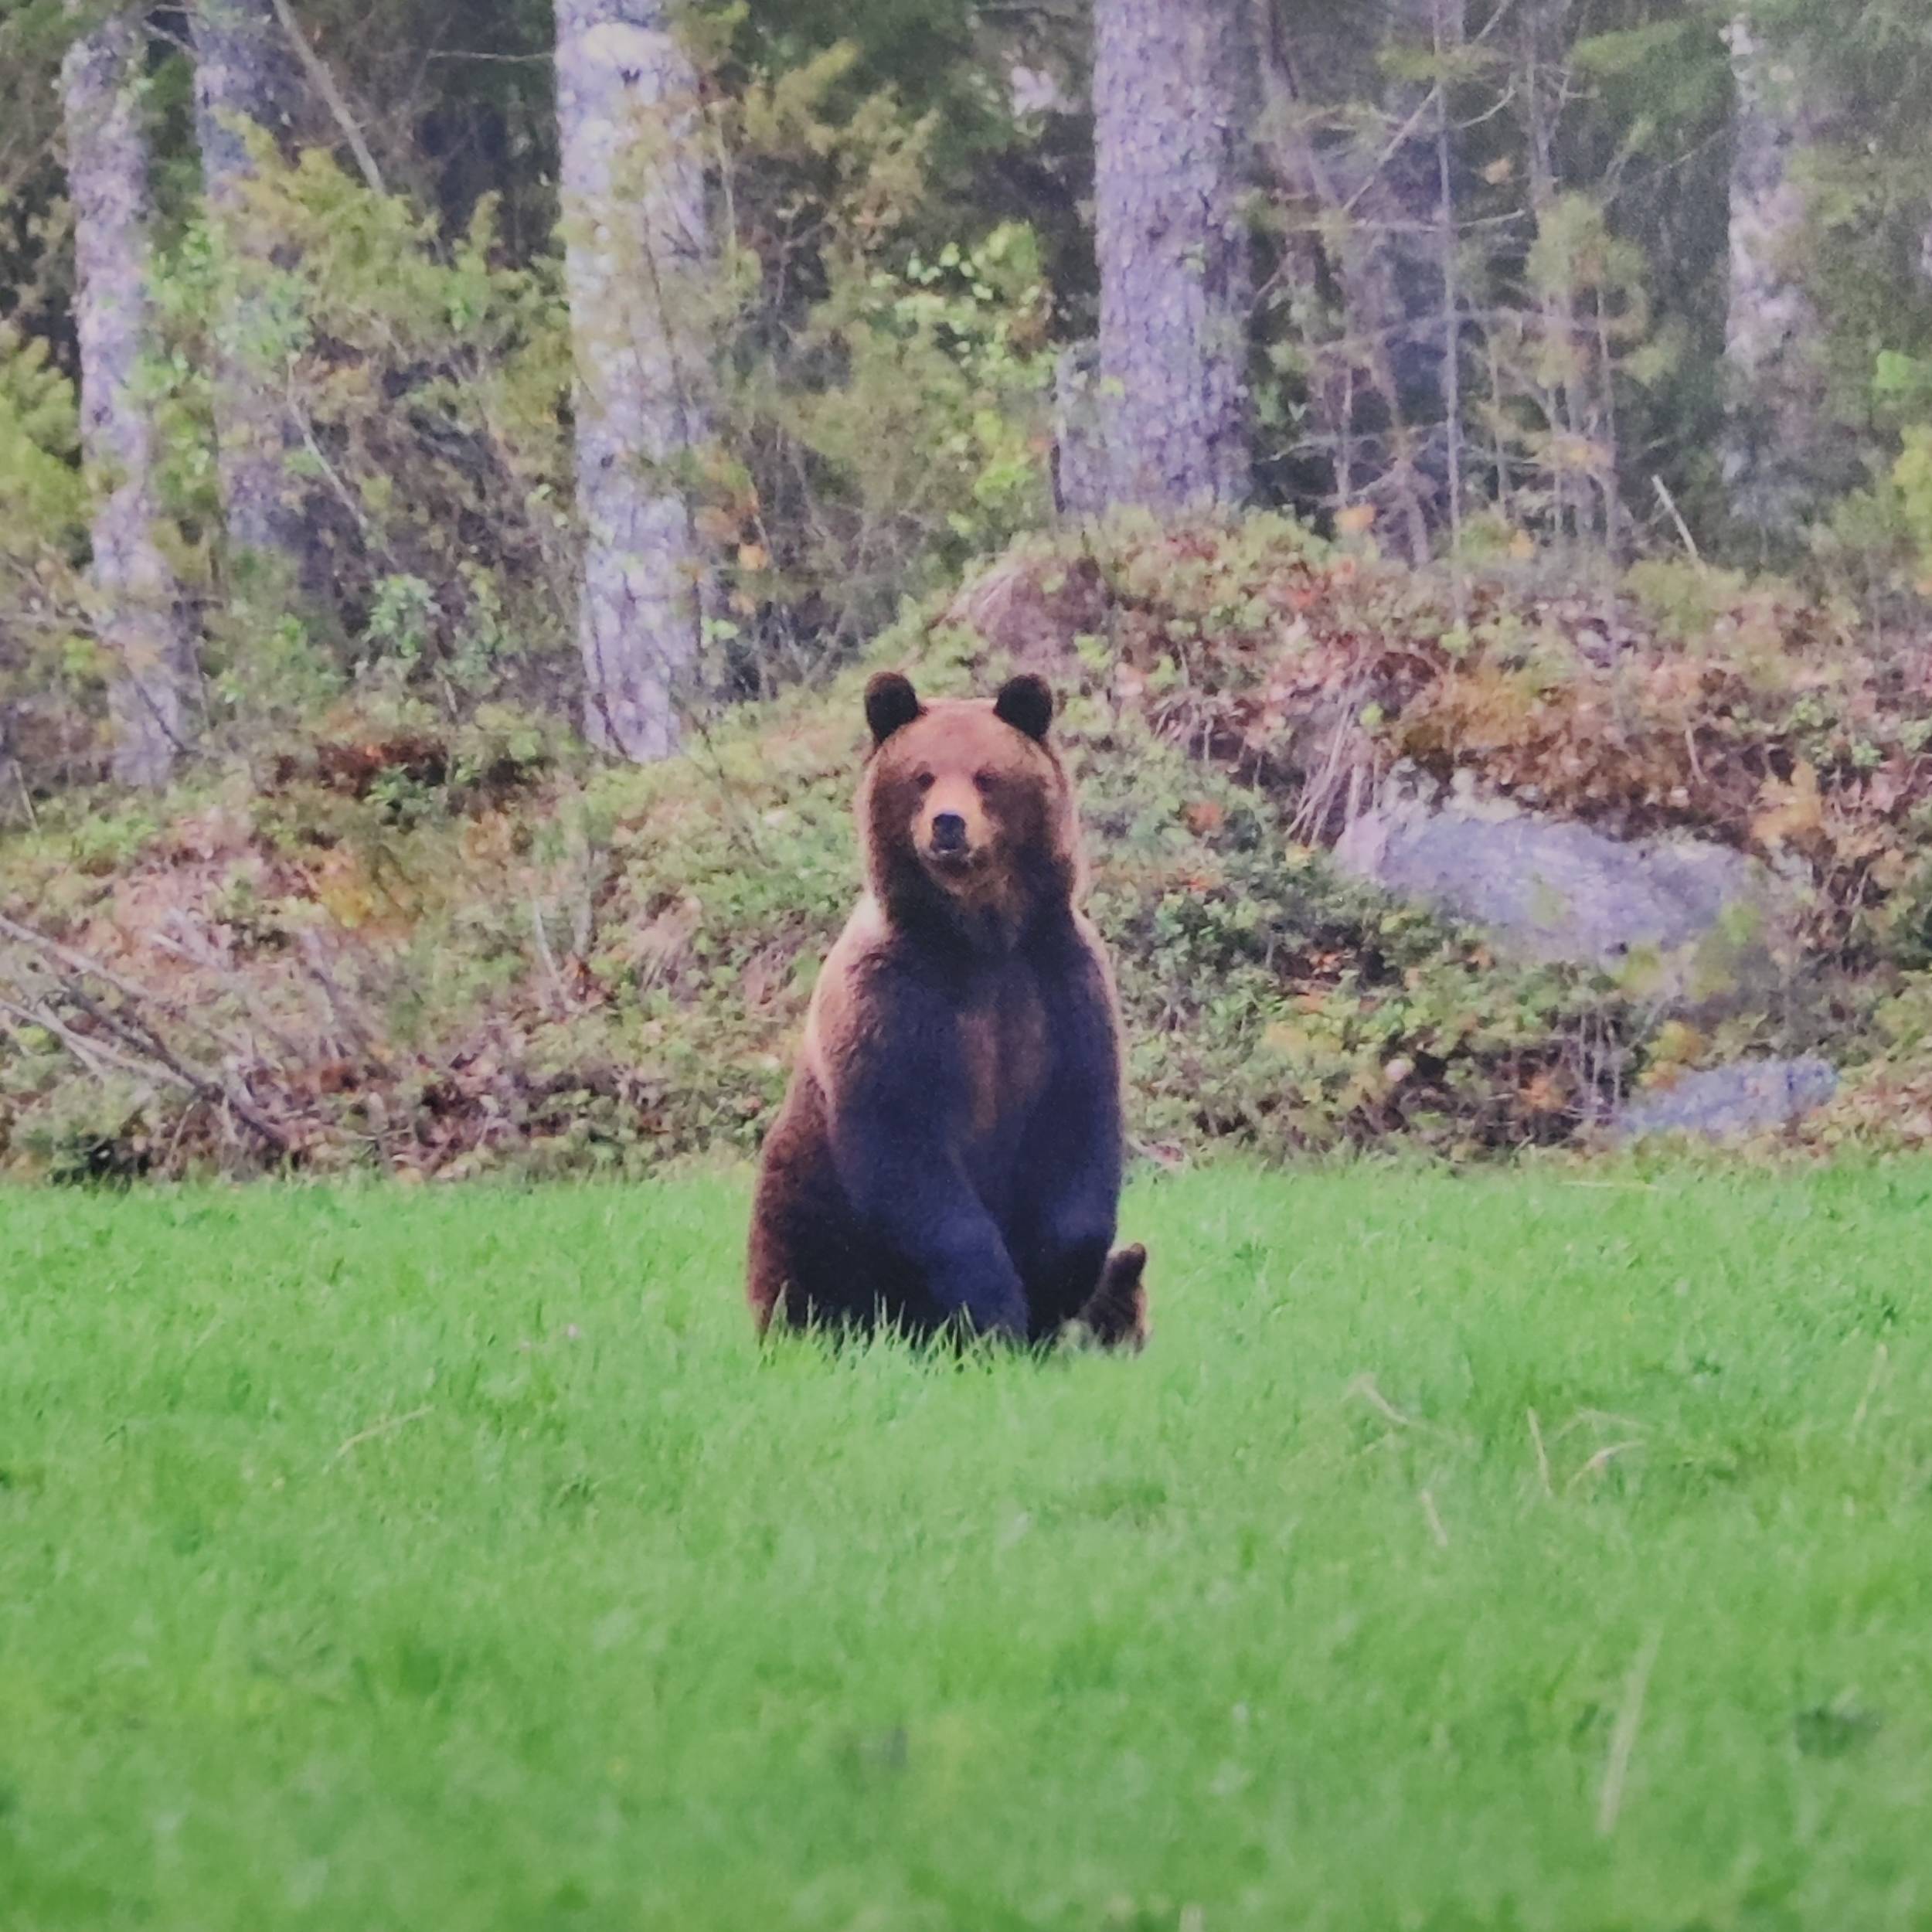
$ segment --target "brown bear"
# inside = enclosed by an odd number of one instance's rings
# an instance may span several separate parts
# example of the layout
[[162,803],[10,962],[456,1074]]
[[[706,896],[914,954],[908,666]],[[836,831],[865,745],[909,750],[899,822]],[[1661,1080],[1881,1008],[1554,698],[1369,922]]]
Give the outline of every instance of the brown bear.
[[864,708],[873,741],[856,800],[869,887],[828,958],[811,1002],[803,1046],[784,1103],[764,1150],[750,1235],[748,1298],[758,1323],[866,1328],[883,1322],[920,1337],[944,1331],[1041,1343],[1073,1324],[1102,1345],[1138,1346],[1146,1333],[1143,1249],[1112,1253],[1123,1164],[1121,1040],[1112,976],[1098,937],[1079,909],[1084,874],[1074,795],[1049,733],[1054,699],[1039,677],[1014,677],[992,701],[921,701],[905,676],[881,673],[868,685]]

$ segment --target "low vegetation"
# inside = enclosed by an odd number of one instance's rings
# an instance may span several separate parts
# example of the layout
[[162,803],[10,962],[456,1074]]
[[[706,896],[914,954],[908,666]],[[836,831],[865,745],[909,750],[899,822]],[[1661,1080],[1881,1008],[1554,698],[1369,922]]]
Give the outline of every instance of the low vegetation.
[[1416,570],[1389,561],[1359,536],[1327,541],[1290,519],[1257,516],[1166,529],[1125,519],[1077,536],[1027,541],[965,590],[952,611],[970,631],[1012,649],[1064,655],[1151,730],[1276,795],[1305,836],[1318,841],[1399,764],[1627,836],[1683,830],[1723,842],[1804,877],[1814,892],[1810,950],[1852,961],[1927,957],[1925,876],[1917,855],[1932,821],[1932,688],[1917,625],[1889,629],[1793,582],[1665,560],[1594,577],[1553,569],[1526,545],[1462,570]]
[[[1172,1160],[1218,1144],[1277,1158],[1371,1144],[1392,1133],[1448,1157],[1589,1141],[1621,1093],[1709,1060],[1775,1049],[1825,1050],[1855,1077],[1812,1140],[1916,1144],[1931,1131],[1932,876],[1920,856],[1932,808],[1932,696],[1907,645],[1858,635],[1791,589],[1655,564],[1585,597],[1502,560],[1482,575],[1418,573],[1266,517],[1164,533],[1130,522],[1018,548],[957,595],[910,609],[872,658],[914,665],[932,689],[981,689],[1014,662],[1045,668],[1061,690],[1095,859],[1094,910],[1118,959],[1133,1052],[1133,1131],[1142,1150]],[[755,1146],[777,1097],[815,971],[857,889],[849,803],[861,750],[859,668],[723,716],[685,758],[657,770],[597,768],[560,737],[490,710],[461,727],[403,698],[338,707],[318,729],[142,804],[98,792],[49,799],[0,849],[0,1145],[15,1170],[68,1179],[294,1168],[426,1175],[638,1171],[671,1155]],[[1740,847],[1785,874],[1806,910],[1781,982],[1679,1012],[1632,976],[1507,965],[1482,941],[1341,879],[1323,851],[1349,813],[1401,764],[1624,833],[1681,828]]]

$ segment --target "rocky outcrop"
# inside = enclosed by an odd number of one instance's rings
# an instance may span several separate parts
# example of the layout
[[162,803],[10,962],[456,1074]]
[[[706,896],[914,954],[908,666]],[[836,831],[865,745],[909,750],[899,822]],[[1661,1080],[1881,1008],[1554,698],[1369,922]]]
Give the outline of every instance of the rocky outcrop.
[[1684,1074],[1669,1086],[1646,1091],[1628,1101],[1610,1124],[1612,1136],[1624,1141],[1658,1134],[1679,1134],[1715,1139],[1769,1131],[1791,1125],[1832,1100],[1839,1084],[1837,1073],[1828,1063],[1814,1058],[1743,1062]]
[[1784,973],[1796,897],[1789,885],[1748,856],[1723,845],[1684,837],[1625,842],[1581,824],[1543,818],[1509,803],[1461,797],[1446,801],[1397,790],[1352,822],[1335,849],[1338,863],[1355,877],[1485,929],[1499,953],[1522,961],[1590,964],[1665,1004],[1715,1004],[1777,984]]

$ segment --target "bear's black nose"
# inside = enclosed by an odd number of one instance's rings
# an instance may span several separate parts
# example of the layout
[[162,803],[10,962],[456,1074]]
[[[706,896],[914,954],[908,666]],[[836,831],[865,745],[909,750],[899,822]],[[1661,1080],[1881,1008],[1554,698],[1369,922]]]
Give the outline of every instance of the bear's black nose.
[[934,849],[940,852],[957,852],[964,849],[966,835],[966,821],[962,815],[951,812],[942,812],[934,815],[931,826],[931,839]]

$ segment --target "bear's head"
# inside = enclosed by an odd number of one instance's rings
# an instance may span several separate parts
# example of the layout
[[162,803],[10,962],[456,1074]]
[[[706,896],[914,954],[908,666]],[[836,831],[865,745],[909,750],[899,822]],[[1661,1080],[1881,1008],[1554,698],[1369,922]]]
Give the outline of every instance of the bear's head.
[[930,920],[936,914],[975,937],[1010,944],[1043,907],[1070,905],[1080,887],[1080,861],[1077,813],[1070,782],[1048,735],[1054,706],[1046,682],[1030,673],[1009,679],[993,700],[920,700],[909,680],[897,673],[880,673],[866,687],[866,713],[873,743],[858,803],[870,886],[889,915],[902,921]]

